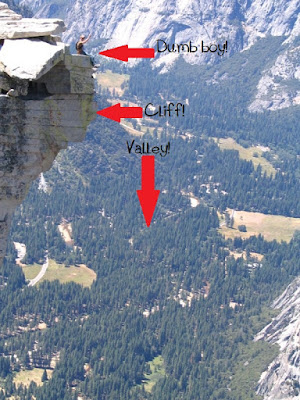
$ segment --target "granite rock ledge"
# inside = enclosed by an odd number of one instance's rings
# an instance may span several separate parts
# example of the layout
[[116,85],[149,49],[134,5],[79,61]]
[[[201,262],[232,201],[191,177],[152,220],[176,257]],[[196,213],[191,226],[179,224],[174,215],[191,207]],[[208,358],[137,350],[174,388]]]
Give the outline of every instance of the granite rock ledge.
[[88,56],[71,55],[69,46],[63,43],[58,35],[65,30],[64,21],[53,19],[44,20],[23,18],[9,9],[6,4],[0,3],[0,77],[0,265],[2,264],[5,253],[11,218],[15,209],[25,197],[32,182],[40,173],[49,169],[59,151],[67,147],[68,142],[78,142],[84,139],[88,125],[96,117],[94,98],[94,81],[92,75],[92,65]]

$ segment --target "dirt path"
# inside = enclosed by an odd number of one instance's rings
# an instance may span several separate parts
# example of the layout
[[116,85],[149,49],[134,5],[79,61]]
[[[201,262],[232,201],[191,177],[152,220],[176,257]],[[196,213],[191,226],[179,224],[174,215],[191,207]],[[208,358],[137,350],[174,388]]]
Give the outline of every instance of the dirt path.
[[72,225],[65,220],[63,218],[62,222],[58,227],[60,233],[67,246],[74,247],[74,241],[72,238]]
[[34,286],[42,279],[45,274],[47,270],[49,265],[49,262],[48,253],[45,258],[45,262],[42,267],[41,270],[37,276],[29,282],[28,286]]
[[123,123],[120,123],[120,125],[131,131],[135,136],[139,136],[139,137],[144,135],[144,133],[133,128]]

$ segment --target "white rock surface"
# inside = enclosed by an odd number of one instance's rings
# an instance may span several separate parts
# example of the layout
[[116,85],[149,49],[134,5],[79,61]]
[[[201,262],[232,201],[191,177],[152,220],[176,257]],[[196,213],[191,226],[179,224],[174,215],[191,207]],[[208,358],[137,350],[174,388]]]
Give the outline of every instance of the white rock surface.
[[45,19],[23,18],[8,8],[7,4],[0,2],[0,39],[11,39],[22,38],[31,37],[29,38],[51,35],[56,35],[61,33],[65,31],[65,26],[63,21],[59,19]]
[[281,310],[280,314],[255,337],[255,341],[260,340],[264,340],[270,343],[277,343],[280,347],[280,354],[269,366],[267,371],[263,372],[259,381],[257,391],[259,395],[263,396],[264,400],[284,400],[299,399],[300,392],[297,388],[297,382],[299,386],[300,378],[300,277],[292,282],[278,299],[274,302],[273,307]]
[[300,46],[289,48],[278,56],[273,66],[263,72],[263,75],[260,80],[257,87],[257,93],[254,100],[249,107],[249,111],[254,112],[261,112],[266,109],[275,110],[289,107],[297,103],[300,93],[295,84],[296,81],[300,81]]
[[26,255],[26,251],[27,251],[25,243],[13,242],[15,249],[17,252],[16,264],[21,264]]
[[0,53],[0,68],[12,78],[18,78],[28,80],[36,80],[53,68],[56,64],[64,59],[66,45],[62,43],[49,43],[36,39],[17,39],[13,40],[5,40],[4,44]]
[[299,35],[299,24],[300,20],[299,7],[300,7],[299,0],[268,0],[264,1],[260,0],[254,0],[246,11],[245,15],[246,19],[244,25],[246,33],[246,38],[247,46],[252,45],[257,38],[269,35],[276,36],[295,36]]
[[[94,85],[90,60],[87,56],[70,55],[67,45],[52,37],[28,38],[29,30],[26,30],[24,38],[11,40],[5,39],[4,45],[0,51],[0,266],[5,254],[7,237],[11,219],[14,210],[22,201],[26,195],[31,183],[35,179],[44,171],[49,169],[60,149],[66,148],[69,141],[76,142],[84,139],[87,127],[96,114],[93,101]],[[0,20],[3,10],[7,15],[7,8],[0,3]],[[41,35],[40,29],[33,36]],[[0,38],[3,34],[0,25]]]
[[9,21],[18,20],[22,19],[22,16],[9,9],[8,5],[5,3],[0,2],[0,22],[5,21]]
[[43,192],[45,193],[48,193],[48,185],[45,178],[43,173],[42,174],[41,172],[40,177],[39,183],[38,190]]

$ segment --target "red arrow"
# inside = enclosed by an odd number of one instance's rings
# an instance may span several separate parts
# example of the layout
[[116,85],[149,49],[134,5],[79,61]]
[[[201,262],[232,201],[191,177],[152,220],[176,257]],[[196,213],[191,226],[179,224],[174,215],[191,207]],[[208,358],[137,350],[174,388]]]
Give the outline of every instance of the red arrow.
[[121,118],[143,118],[143,108],[141,107],[121,107],[120,103],[117,104],[112,106],[111,106],[99,111],[97,111],[97,115],[98,114],[105,117],[120,123]]
[[100,55],[103,55],[108,57],[117,59],[119,60],[128,62],[129,57],[130,58],[154,58],[155,56],[155,50],[152,48],[128,48],[128,44],[123,46],[117,47],[112,49],[99,52]]
[[142,174],[141,183],[142,189],[137,191],[137,193],[140,203],[145,220],[148,228],[150,226],[160,192],[160,190],[155,190],[155,156],[142,156],[141,163],[141,170]]

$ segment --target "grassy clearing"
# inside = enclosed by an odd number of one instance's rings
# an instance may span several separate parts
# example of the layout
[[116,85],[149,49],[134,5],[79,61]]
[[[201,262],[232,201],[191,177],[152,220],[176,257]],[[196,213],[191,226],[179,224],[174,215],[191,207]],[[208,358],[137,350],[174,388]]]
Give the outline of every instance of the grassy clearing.
[[[44,276],[37,285],[44,281],[52,281],[57,280],[61,283],[75,282],[85,287],[90,287],[96,278],[96,273],[84,265],[66,267],[64,264],[57,264],[54,260],[49,259],[49,266]],[[34,276],[31,270],[33,266],[29,266],[23,267],[23,271],[26,279],[32,279],[37,275],[41,268],[39,264],[39,268]],[[30,273],[31,278],[29,278],[28,273]]]
[[[41,380],[42,378],[43,372],[44,370],[39,368],[35,368],[31,370],[23,370],[17,373],[14,378],[14,383],[18,386],[22,384],[28,388],[31,382],[35,382],[39,387],[43,384]],[[47,375],[49,380],[50,379],[52,375],[52,370],[47,370]]]
[[74,282],[86,287],[90,287],[96,278],[96,273],[84,265],[81,265],[77,267],[73,266],[67,267],[63,264],[58,264],[53,260],[49,260],[49,266],[45,275],[42,279],[41,282],[45,280],[51,281],[58,280],[62,283]]
[[164,361],[162,355],[155,357],[152,361],[148,362],[149,368],[150,366],[151,373],[145,375],[145,379],[144,384],[145,390],[150,393],[152,390],[155,384],[166,375],[165,369],[164,366]]
[[97,73],[97,82],[104,88],[109,89],[109,90],[113,95],[113,90],[115,90],[115,94],[118,95],[122,96],[124,92],[124,91],[121,87],[121,85],[129,80],[129,75],[127,74],[122,74],[114,73],[110,70],[108,70],[103,73]]
[[33,264],[31,265],[22,265],[22,269],[26,279],[28,280],[32,280],[33,279],[37,276],[40,271],[42,267],[40,264]]
[[[245,261],[247,258],[247,256],[246,251],[236,252],[238,251],[229,251],[231,256],[232,256],[236,259],[243,258]],[[264,256],[265,255],[258,253],[254,252],[250,252],[250,257],[254,259],[256,259],[261,262]]]
[[262,168],[262,172],[266,172],[269,177],[271,174],[275,175],[276,171],[269,161],[267,161],[263,156],[264,152],[259,146],[253,147],[245,148],[238,144],[234,139],[230,138],[219,138],[221,139],[214,138],[221,150],[237,150],[239,153],[239,157],[248,161],[252,162],[255,168],[257,168],[259,164]]
[[140,125],[137,125],[137,129],[134,128],[131,122],[128,122],[128,120],[124,120],[124,122],[121,122],[120,125],[131,135],[139,137],[141,137],[145,134],[140,130]]
[[[153,133],[155,129],[156,128],[152,126],[148,126],[145,124],[140,124],[138,121],[135,129],[132,123],[132,122],[124,118],[124,122],[120,124],[129,134],[140,137],[144,135],[148,131],[150,135],[154,136],[153,135]],[[157,134],[159,138],[161,136],[162,128],[158,127],[157,128]]]
[[[251,236],[260,234],[264,236],[265,240],[271,241],[273,240],[289,242],[292,238],[293,235],[296,230],[300,230],[300,218],[294,218],[275,215],[268,215],[260,213],[241,211],[235,211],[234,216],[234,223],[233,228],[228,228],[223,224],[218,230],[224,235],[226,239],[235,237],[248,238]],[[247,232],[241,232],[237,229],[239,225],[245,225],[247,229]],[[221,224],[225,221],[221,216],[220,220]],[[231,215],[232,210],[226,210]]]

